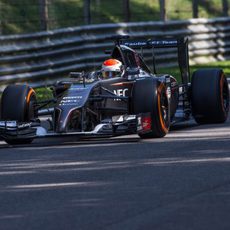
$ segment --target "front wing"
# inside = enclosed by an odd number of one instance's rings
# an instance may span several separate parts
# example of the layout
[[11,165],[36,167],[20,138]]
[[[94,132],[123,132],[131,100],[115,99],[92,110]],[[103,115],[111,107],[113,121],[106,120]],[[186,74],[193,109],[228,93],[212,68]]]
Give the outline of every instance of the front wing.
[[127,115],[113,116],[112,119],[103,122],[97,125],[92,131],[62,132],[58,132],[50,131],[43,127],[40,122],[28,122],[6,121],[0,121],[0,136],[5,140],[30,139],[45,137],[71,136],[88,137],[108,137],[139,133],[146,133],[151,132],[151,128],[152,126],[150,113],[143,113],[145,114],[131,115]]

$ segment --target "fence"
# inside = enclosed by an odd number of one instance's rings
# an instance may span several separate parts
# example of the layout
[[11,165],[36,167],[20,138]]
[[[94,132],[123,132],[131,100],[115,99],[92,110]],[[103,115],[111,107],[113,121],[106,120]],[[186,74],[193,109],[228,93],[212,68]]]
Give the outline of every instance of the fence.
[[[27,82],[35,86],[50,84],[60,78],[68,76],[68,73],[72,71],[89,70],[100,66],[103,60],[109,56],[103,52],[104,50],[112,49],[113,41],[104,40],[106,36],[117,34],[130,34],[134,39],[143,38],[159,38],[167,36],[188,36],[189,40],[190,59],[190,63],[196,63],[219,60],[224,60],[230,56],[230,18],[218,18],[216,19],[196,19],[181,21],[127,23],[94,25],[68,28],[45,32],[41,32],[30,34],[18,35],[0,36],[0,84],[2,85],[17,82]],[[159,65],[175,65],[177,56],[177,51],[173,50],[167,50],[159,51],[157,61]],[[150,61],[150,54],[147,54],[147,60]]]

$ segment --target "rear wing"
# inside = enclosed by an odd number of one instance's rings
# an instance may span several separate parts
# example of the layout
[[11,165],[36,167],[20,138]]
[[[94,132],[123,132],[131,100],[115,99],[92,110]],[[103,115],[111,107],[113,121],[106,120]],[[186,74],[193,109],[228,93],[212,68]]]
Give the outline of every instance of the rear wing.
[[180,69],[182,81],[183,84],[186,84],[190,82],[189,60],[188,49],[188,38],[181,37],[183,38],[168,38],[158,39],[138,40],[123,40],[123,38],[120,42],[121,45],[124,45],[129,47],[133,49],[142,49],[140,50],[147,49],[152,49],[153,53],[153,69],[156,74],[154,49],[163,48],[177,48],[178,60],[178,64]]
[[176,39],[172,39],[156,40],[148,39],[150,40],[122,40],[121,44],[129,47],[134,49],[141,48],[155,48],[176,47],[179,45],[180,41]]

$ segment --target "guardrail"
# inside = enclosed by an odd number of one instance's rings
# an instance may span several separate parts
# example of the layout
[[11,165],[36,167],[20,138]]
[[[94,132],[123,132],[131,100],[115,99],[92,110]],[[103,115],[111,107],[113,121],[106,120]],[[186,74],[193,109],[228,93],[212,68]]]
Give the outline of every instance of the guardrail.
[[[195,19],[180,21],[127,23],[94,25],[62,29],[51,31],[20,35],[0,36],[0,84],[3,85],[16,82],[27,82],[35,86],[48,85],[60,78],[67,76],[69,72],[76,71],[87,70],[100,67],[102,61],[108,57],[104,52],[104,50],[112,49],[113,41],[105,41],[105,37],[116,34],[129,34],[134,38],[159,38],[167,36],[187,36],[189,39],[190,64],[219,60],[224,60],[230,56],[230,18],[218,18],[216,19]],[[157,62],[161,65],[176,65],[177,50],[166,50],[158,51]],[[150,63],[150,51],[146,58]]]

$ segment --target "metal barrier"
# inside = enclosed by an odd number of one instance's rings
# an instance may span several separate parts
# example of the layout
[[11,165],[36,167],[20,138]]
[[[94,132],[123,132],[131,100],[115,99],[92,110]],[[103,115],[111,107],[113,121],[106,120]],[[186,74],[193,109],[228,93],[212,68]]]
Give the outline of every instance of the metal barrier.
[[[220,60],[226,60],[230,55],[230,18],[218,18],[216,19],[195,19],[180,21],[156,22],[125,23],[113,24],[103,24],[69,28],[37,33],[20,35],[0,36],[0,85],[4,85],[16,82],[26,82],[35,86],[41,86],[48,85],[60,78],[67,77],[69,72],[73,71],[90,70],[88,69],[99,68],[103,60],[109,56],[103,52],[104,50],[112,49],[113,41],[104,40],[107,36],[117,34],[128,34],[135,38],[159,38],[167,36],[186,36],[189,38],[190,64]],[[176,65],[177,51],[173,50],[165,50],[157,52],[157,61],[161,66],[166,65]],[[146,57],[149,62],[151,54],[149,53]]]

